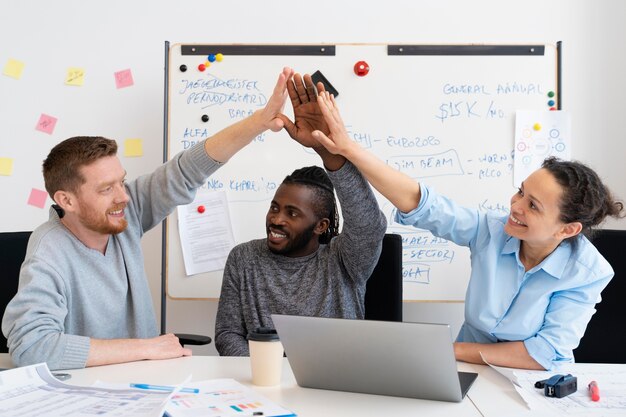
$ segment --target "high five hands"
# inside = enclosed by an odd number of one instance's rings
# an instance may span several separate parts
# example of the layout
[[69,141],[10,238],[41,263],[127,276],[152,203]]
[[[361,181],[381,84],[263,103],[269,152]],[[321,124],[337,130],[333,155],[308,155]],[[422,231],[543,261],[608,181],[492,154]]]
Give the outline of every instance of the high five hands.
[[318,130],[327,134],[330,133],[323,114],[317,102],[318,94],[325,91],[324,87],[322,83],[317,83],[317,90],[309,74],[305,74],[303,78],[301,75],[296,73],[287,84],[288,93],[293,107],[294,115],[294,123],[284,114],[279,116],[284,123],[284,127],[292,138],[305,147],[317,148],[321,148],[320,143],[311,135],[314,131]]

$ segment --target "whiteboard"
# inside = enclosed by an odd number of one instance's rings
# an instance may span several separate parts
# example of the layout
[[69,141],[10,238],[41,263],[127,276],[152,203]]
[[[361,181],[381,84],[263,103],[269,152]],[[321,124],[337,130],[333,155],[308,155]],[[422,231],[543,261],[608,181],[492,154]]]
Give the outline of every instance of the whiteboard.
[[[557,45],[395,45],[373,44],[303,45],[223,45],[178,44],[170,46],[166,62],[166,153],[167,159],[264,106],[283,67],[288,65],[301,73],[321,72],[338,93],[337,100],[350,137],[395,168],[449,196],[464,205],[503,214],[508,211],[509,200],[513,192],[513,153],[516,110],[549,110],[551,105],[559,107],[559,53]],[[265,237],[265,215],[275,191],[286,175],[303,166],[322,163],[316,154],[291,140],[285,132],[268,132],[262,134],[209,178],[203,189],[211,191],[226,191],[236,243]],[[380,206],[388,220],[388,232],[401,234],[403,239],[404,300],[410,301],[464,301],[470,269],[469,250],[415,228],[397,225],[393,221],[395,208],[376,192]],[[220,293],[222,270],[186,277],[175,212],[169,217],[164,239],[165,275],[168,297],[184,299],[217,299]],[[207,54],[223,53],[224,59],[201,71],[197,67],[207,60]],[[357,76],[355,64],[366,61],[369,73]],[[284,113],[293,116],[288,102]]]

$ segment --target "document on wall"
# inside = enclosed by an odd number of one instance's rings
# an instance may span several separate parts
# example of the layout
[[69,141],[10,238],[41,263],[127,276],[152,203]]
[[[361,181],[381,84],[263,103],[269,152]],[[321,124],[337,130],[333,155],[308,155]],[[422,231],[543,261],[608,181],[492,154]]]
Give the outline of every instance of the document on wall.
[[198,193],[195,199],[190,205],[178,206],[178,224],[186,275],[190,275],[223,269],[228,255],[235,243],[229,211],[226,193],[222,191],[212,192],[203,191]]
[[[534,371],[506,368],[490,365],[494,369],[510,379],[519,395],[524,399],[530,409],[536,411],[541,411],[547,415],[561,416],[565,415],[600,416],[626,415],[626,364],[565,364],[554,371]],[[535,383],[549,378],[556,374],[571,375],[577,378],[577,391],[563,398],[546,397],[543,389],[535,388]],[[588,386],[591,381],[595,381],[599,388],[600,396],[599,401],[593,401]]]
[[520,110],[516,111],[515,132],[514,182],[516,188],[534,171],[539,168],[546,157],[553,156],[566,160],[571,159],[571,118],[569,113],[564,111],[541,111]]
[[63,383],[52,376],[46,363],[12,369],[0,372],[0,416],[23,417],[56,417],[60,416],[73,417],[95,415],[107,417],[114,416],[161,417],[172,392],[156,392],[131,389],[110,389],[91,387],[75,386]]

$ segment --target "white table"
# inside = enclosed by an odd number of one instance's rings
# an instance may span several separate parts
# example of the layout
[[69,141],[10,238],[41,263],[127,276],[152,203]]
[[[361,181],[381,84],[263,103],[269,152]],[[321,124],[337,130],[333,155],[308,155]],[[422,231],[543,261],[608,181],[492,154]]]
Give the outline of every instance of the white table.
[[[489,417],[512,416],[532,417],[553,415],[546,412],[536,411],[531,412],[513,387],[509,380],[488,366],[458,363],[459,370],[479,373],[465,400],[460,403],[454,403],[352,393],[302,388],[297,385],[288,362],[284,359],[281,385],[274,387],[258,387],[251,384],[249,357],[194,356],[176,359],[157,361],[145,361],[65,371],[71,374],[72,378],[64,382],[79,385],[89,385],[98,380],[114,383],[126,383],[135,382],[171,385],[182,382],[191,374],[193,382],[217,378],[232,378],[303,417],[400,416],[478,416]],[[590,370],[612,369],[616,372],[625,372],[626,365],[611,365],[577,364],[581,371]],[[0,368],[14,368],[8,354],[0,354]]]
[[[262,395],[303,417],[357,416],[361,417],[402,416],[482,416],[473,402],[467,397],[460,403],[455,403],[353,393],[302,388],[297,385],[287,360],[284,360],[281,385],[274,387],[258,387],[251,384],[249,357],[194,356],[175,359],[156,361],[144,361],[66,371],[73,376],[66,383],[80,385],[89,385],[98,380],[114,383],[134,382],[160,384],[173,384],[182,382],[191,374],[193,382],[217,378],[232,378],[245,385],[249,386]],[[9,368],[14,366],[7,354],[0,354],[0,367]],[[475,371],[474,365],[460,364],[460,370]]]

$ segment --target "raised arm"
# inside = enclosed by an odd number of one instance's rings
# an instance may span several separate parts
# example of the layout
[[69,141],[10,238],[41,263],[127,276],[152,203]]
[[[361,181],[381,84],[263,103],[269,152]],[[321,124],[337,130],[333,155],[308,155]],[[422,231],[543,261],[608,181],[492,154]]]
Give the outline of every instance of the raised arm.
[[421,196],[419,184],[405,174],[392,168],[349,138],[334,97],[326,91],[321,91],[318,97],[318,104],[328,126],[328,134],[320,129],[312,132],[312,137],[320,143],[329,152],[336,155],[341,155],[353,163],[371,184],[375,188],[402,212],[409,212],[418,206]]
[[226,162],[241,149],[251,142],[255,137],[267,130],[280,131],[284,125],[284,120],[280,117],[287,97],[287,84],[291,79],[293,75],[293,69],[285,67],[279,76],[272,94],[264,108],[256,111],[250,116],[225,128],[218,132],[205,142],[205,149],[208,155],[217,162]]
[[179,205],[190,203],[194,198],[197,188],[204,184],[207,178],[236,153],[248,144],[257,136],[268,129],[278,131],[282,129],[284,123],[279,117],[287,97],[287,82],[294,71],[290,68],[284,68],[278,78],[272,94],[264,108],[256,111],[251,115],[223,129],[200,144],[176,155],[169,161],[150,174],[142,176],[127,184],[127,192],[136,208],[137,218],[141,225],[143,231],[147,231],[159,223]]

